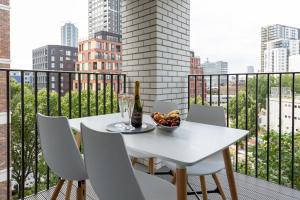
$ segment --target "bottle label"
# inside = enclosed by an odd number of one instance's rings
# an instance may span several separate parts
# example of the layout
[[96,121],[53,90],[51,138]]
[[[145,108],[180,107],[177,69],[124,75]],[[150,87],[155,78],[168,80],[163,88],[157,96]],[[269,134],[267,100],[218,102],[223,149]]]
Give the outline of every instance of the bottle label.
[[142,112],[133,112],[131,122],[133,127],[138,128],[140,128],[142,125]]

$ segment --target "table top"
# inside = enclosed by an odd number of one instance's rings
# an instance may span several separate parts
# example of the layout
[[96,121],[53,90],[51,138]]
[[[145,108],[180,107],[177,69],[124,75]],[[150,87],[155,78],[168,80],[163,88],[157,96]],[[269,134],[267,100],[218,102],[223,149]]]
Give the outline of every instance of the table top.
[[[217,152],[222,150],[238,141],[247,135],[249,131],[230,128],[204,124],[185,121],[181,121],[180,127],[171,133],[161,131],[157,129],[153,130],[153,131],[141,134],[123,134],[125,144],[128,149],[142,153],[146,153],[165,160],[174,162],[179,166],[190,166],[204,159]],[[88,117],[72,119],[69,119],[70,127],[76,131],[80,131],[80,123],[83,123],[87,126],[97,131],[107,132],[106,127],[108,124],[121,121],[120,113],[116,113],[114,114],[110,114]],[[149,115],[144,115],[143,120],[148,123],[154,123]]]

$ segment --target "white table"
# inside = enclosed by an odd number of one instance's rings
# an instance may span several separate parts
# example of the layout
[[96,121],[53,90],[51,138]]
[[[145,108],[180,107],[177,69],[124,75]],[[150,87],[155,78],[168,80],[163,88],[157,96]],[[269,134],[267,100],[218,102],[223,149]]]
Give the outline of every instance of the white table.
[[[182,121],[180,127],[172,133],[162,132],[156,129],[150,132],[139,134],[123,134],[126,147],[133,151],[150,154],[161,159],[173,162],[177,164],[176,176],[177,196],[177,200],[186,200],[187,198],[186,184],[187,180],[186,171],[186,167],[194,164],[219,151],[223,150],[224,160],[229,185],[232,199],[237,199],[237,194],[229,151],[229,146],[241,139],[248,134],[248,131],[223,127],[209,125],[185,121]],[[70,126],[77,131],[80,132],[80,123],[84,123],[85,125],[98,131],[106,131],[106,125],[116,122],[121,120],[119,112],[115,114],[111,114],[73,119],[69,119]],[[144,115],[144,122],[153,123],[149,115]]]

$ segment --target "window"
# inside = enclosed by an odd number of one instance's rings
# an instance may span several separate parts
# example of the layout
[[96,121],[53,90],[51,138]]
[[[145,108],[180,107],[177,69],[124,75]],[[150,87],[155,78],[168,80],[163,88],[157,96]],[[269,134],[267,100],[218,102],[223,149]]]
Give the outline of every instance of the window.
[[67,55],[66,60],[70,60],[70,56],[69,58]]
[[53,83],[51,83],[51,88],[54,89],[55,89],[55,84]]
[[51,68],[55,68],[55,63],[51,63]]
[[63,61],[63,57],[61,55],[60,57],[60,61]]
[[51,61],[55,61],[55,57],[53,56],[51,56]]
[[60,67],[62,70],[64,66],[63,63],[60,63]]
[[51,82],[52,80],[54,83],[55,79],[55,76],[52,76],[51,78]]
[[69,50],[67,50],[66,53],[67,56],[71,56],[71,51]]

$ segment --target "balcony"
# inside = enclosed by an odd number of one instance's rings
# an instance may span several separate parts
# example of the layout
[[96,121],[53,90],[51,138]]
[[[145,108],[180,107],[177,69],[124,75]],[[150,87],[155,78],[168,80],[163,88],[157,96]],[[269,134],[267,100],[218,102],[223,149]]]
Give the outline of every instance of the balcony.
[[[250,130],[250,135],[242,141],[231,147],[231,157],[235,170],[236,183],[238,187],[238,194],[240,199],[299,199],[300,194],[299,169],[299,150],[300,140],[297,120],[300,113],[297,109],[300,104],[298,100],[300,77],[300,73],[269,73],[267,74],[243,74],[189,75],[187,85],[188,91],[187,108],[192,104],[200,104],[212,106],[223,106],[227,114],[227,125],[231,127]],[[5,100],[5,106],[9,111],[4,118],[8,125],[2,130],[6,147],[5,163],[8,170],[2,175],[11,179],[5,183],[7,195],[14,199],[49,199],[56,183],[57,178],[46,165],[41,152],[36,125],[35,114],[39,112],[52,116],[62,115],[72,118],[112,113],[118,111],[117,95],[127,90],[127,79],[125,74],[113,74],[83,73],[63,71],[32,71],[0,69],[0,74],[3,79]],[[224,171],[221,171],[220,177],[226,196],[230,199],[229,189]],[[200,187],[198,178],[189,178],[189,182],[193,189],[197,191]],[[87,199],[96,199],[95,194],[88,183]],[[214,191],[215,185],[212,179],[208,177],[207,182],[207,188]],[[10,76],[12,71],[19,72],[20,76],[17,80]],[[198,199],[189,187],[189,199]],[[209,199],[220,199],[219,194],[209,194]],[[25,74],[32,75],[29,82],[25,82]],[[147,170],[144,165],[140,164],[136,166],[141,170]],[[166,180],[171,178],[167,175],[159,175]],[[59,195],[64,198],[65,186]],[[166,167],[162,167],[157,171],[167,171]],[[77,87],[73,87],[74,80],[78,82]],[[71,194],[75,196],[75,184]],[[54,82],[50,79],[53,76],[57,77]],[[74,77],[84,77],[78,80]],[[46,77],[39,80],[39,76]],[[51,88],[52,82],[55,87]],[[278,116],[282,116],[281,121]]]

